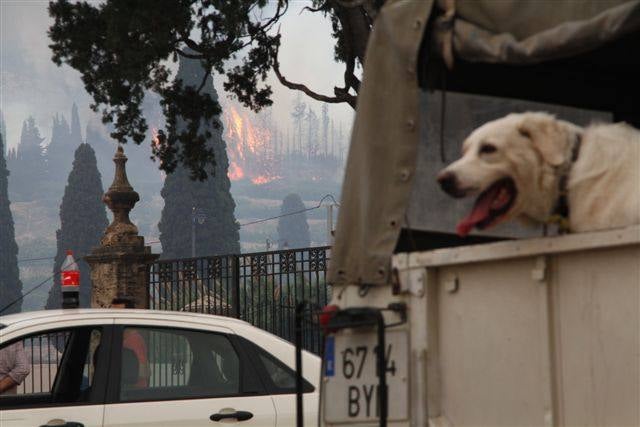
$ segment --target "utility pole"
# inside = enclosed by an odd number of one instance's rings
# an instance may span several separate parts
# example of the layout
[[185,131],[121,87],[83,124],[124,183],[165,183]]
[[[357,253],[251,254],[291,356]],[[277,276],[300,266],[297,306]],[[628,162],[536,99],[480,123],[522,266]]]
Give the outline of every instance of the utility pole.
[[327,245],[329,246],[333,246],[333,203],[330,204],[326,206],[327,210],[327,219],[326,223],[327,227]]

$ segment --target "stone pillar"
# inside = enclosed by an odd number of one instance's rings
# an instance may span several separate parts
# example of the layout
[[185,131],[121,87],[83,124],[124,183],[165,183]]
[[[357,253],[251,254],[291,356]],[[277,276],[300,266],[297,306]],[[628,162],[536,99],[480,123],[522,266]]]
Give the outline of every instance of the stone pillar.
[[115,167],[115,173],[113,183],[103,197],[103,201],[113,213],[113,222],[107,227],[100,246],[92,250],[91,254],[84,258],[90,266],[91,270],[92,292],[91,306],[95,308],[109,307],[114,297],[134,299],[136,308],[149,308],[149,293],[148,289],[150,264],[158,258],[159,254],[152,254],[150,246],[145,246],[143,237],[138,235],[138,228],[129,220],[129,213],[139,200],[139,195],[133,189],[127,178],[125,165],[127,161],[122,146],[118,146],[114,159]]

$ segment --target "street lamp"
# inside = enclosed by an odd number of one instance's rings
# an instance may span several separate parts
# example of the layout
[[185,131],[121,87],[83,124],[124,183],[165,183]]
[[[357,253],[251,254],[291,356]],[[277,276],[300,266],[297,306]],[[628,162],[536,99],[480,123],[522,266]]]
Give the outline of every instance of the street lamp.
[[196,255],[196,224],[200,224],[200,225],[204,224],[206,219],[206,215],[203,210],[194,206],[192,209],[192,228],[191,255],[194,259]]
[[326,205],[327,213],[326,225],[327,229],[327,246],[333,246],[333,240],[334,228],[333,221],[334,213],[333,215],[334,207],[340,206],[336,201],[332,194],[326,194],[320,201],[318,207],[322,206],[325,199],[330,199],[332,202]]

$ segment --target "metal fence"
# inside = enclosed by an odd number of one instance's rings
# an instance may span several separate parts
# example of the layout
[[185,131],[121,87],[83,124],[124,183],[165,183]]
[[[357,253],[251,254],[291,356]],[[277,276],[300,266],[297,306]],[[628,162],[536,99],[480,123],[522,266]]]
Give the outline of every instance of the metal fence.
[[[311,352],[320,353],[322,337],[315,313],[317,309],[327,304],[331,296],[331,289],[326,280],[327,268],[330,256],[330,247],[309,248],[257,253],[159,261],[151,265],[150,291],[150,309],[196,312],[228,316],[241,319],[292,342],[295,337],[295,306],[302,301],[309,301],[314,309],[308,311],[304,320],[303,347]],[[19,343],[30,366],[30,372],[13,393],[26,394],[50,393],[66,347],[71,335],[70,331],[60,331],[27,337]],[[184,362],[189,358],[184,345],[180,346],[179,337],[156,336],[147,337],[150,348],[151,370],[150,386],[183,384],[188,376]],[[93,374],[93,354],[96,346],[92,347],[83,368],[83,388],[89,387]],[[91,340],[99,343],[99,336]]]
[[[330,256],[330,247],[308,248],[234,255],[168,260],[162,260],[152,264],[150,283],[150,309],[196,312],[236,317],[290,341],[294,340],[295,333],[294,326],[295,305],[305,299],[317,307],[325,306],[330,298],[331,289],[326,280],[327,268]],[[310,312],[305,318],[304,348],[319,354],[321,345],[321,333],[315,315]]]
[[59,366],[61,361],[62,355],[70,336],[69,332],[54,332],[28,337],[18,343],[22,348],[29,364],[29,372],[25,379],[16,387],[15,394],[29,394],[50,392]]

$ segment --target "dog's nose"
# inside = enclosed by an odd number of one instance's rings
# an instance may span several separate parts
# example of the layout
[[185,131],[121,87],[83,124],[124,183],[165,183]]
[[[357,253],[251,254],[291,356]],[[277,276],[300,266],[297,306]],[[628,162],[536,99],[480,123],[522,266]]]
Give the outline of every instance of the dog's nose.
[[450,195],[457,196],[458,192],[457,186],[457,179],[455,174],[451,172],[447,171],[442,171],[437,175],[437,180],[441,187],[443,191]]

